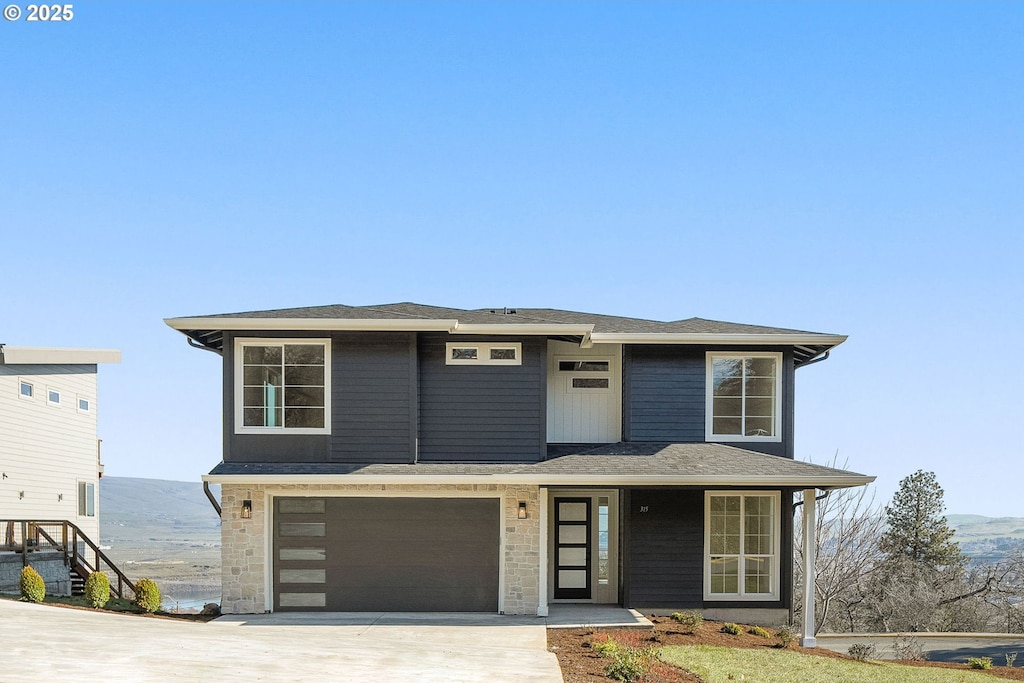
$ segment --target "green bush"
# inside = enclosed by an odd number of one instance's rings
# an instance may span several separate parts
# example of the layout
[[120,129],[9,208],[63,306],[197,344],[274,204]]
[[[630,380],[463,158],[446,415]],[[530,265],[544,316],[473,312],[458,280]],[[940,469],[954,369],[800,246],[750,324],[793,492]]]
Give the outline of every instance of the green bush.
[[591,642],[591,649],[602,657],[610,657],[619,651],[620,647],[618,643],[611,638],[606,636],[603,640],[595,640]]
[[644,679],[653,664],[657,659],[657,653],[651,648],[645,648],[623,647],[616,650],[612,656],[612,660],[605,668],[605,675],[611,679],[628,683]]
[[110,598],[110,583],[108,578],[104,572],[100,571],[91,572],[86,580],[84,588],[84,596],[87,604],[92,607],[97,608],[101,608],[105,606]]
[[771,636],[770,632],[763,628],[758,626],[754,626],[747,630],[749,634],[764,638],[770,638]]
[[782,648],[786,648],[797,639],[797,631],[791,626],[787,625],[779,628],[776,632],[776,638],[778,642],[778,647]]
[[1017,652],[1008,652],[1004,655],[1007,667],[1013,667],[1017,656]]
[[25,566],[21,572],[19,583],[20,599],[27,602],[39,603],[44,600],[46,593],[46,589],[44,580],[36,570],[30,566]]
[[740,635],[742,632],[742,628],[738,625],[734,623],[725,623],[720,629],[722,633],[726,633],[732,635]]
[[703,617],[699,612],[693,611],[686,611],[682,612],[676,612],[671,615],[671,619],[677,622],[686,633],[695,633],[701,626],[703,622]]
[[991,657],[972,657],[967,659],[968,666],[972,669],[978,669],[987,670],[992,668],[992,661]]
[[136,584],[135,596],[135,604],[141,610],[148,613],[156,612],[161,607],[161,597],[159,589],[156,583],[149,579],[144,578],[139,580]]
[[848,650],[848,654],[857,661],[864,662],[872,658],[875,652],[875,645],[868,643],[854,643]]

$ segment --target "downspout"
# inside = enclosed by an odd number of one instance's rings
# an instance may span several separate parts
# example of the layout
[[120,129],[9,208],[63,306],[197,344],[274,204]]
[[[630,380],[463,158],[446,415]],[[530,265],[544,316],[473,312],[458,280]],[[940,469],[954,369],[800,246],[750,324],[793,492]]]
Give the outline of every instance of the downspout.
[[205,494],[218,515],[218,517],[222,517],[222,509],[220,505],[213,494],[209,486],[209,482],[203,481],[203,489]]
[[830,350],[826,350],[824,354],[811,360],[805,362],[795,367],[804,367],[827,360],[830,354]]
[[190,337],[186,335],[186,339],[189,345],[195,348],[207,351],[212,352],[218,355],[222,355],[222,352],[218,350],[204,345],[196,342]]

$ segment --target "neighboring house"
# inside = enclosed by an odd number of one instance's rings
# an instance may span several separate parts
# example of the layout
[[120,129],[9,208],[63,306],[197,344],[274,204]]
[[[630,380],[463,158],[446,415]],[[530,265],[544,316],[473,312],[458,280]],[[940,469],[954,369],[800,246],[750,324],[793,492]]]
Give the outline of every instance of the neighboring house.
[[793,600],[792,561],[794,494],[813,507],[815,490],[864,485],[874,478],[793,460],[795,370],[825,358],[844,336],[694,319],[670,323],[547,309],[452,309],[405,303],[359,307],[342,305],[168,319],[167,324],[189,336],[190,343],[223,355],[224,459],[203,480],[223,485],[223,611],[234,614],[284,610],[378,611],[435,610],[546,614],[550,602],[609,603],[650,610],[700,609],[709,615],[766,623],[786,621]]
[[98,481],[103,471],[97,434],[97,365],[101,363],[120,363],[120,351],[109,350],[21,347],[0,344],[0,521],[19,520],[66,520],[75,524],[95,542],[99,542],[99,516]]

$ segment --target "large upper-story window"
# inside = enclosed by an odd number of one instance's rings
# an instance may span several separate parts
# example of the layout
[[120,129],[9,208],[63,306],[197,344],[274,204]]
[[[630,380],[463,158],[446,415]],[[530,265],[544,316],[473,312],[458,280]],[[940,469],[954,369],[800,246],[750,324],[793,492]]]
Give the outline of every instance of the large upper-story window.
[[712,352],[707,354],[707,378],[706,441],[781,441],[781,353],[747,353],[741,354]]
[[279,433],[310,434],[329,433],[330,415],[329,394],[330,364],[329,340],[247,340],[236,340],[235,355],[235,433]]
[[707,492],[705,510],[705,599],[765,600],[778,599],[779,571],[779,509],[780,495],[776,492]]

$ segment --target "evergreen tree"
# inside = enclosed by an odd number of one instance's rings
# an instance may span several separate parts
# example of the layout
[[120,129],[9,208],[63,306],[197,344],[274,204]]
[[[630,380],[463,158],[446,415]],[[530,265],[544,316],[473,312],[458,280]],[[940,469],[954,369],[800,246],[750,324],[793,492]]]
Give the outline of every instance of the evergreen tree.
[[957,543],[952,540],[955,531],[950,528],[944,515],[944,493],[933,472],[918,471],[903,479],[891,502],[885,509],[887,528],[881,540],[880,549],[893,561],[906,560],[920,567],[935,570],[962,568],[966,561]]

